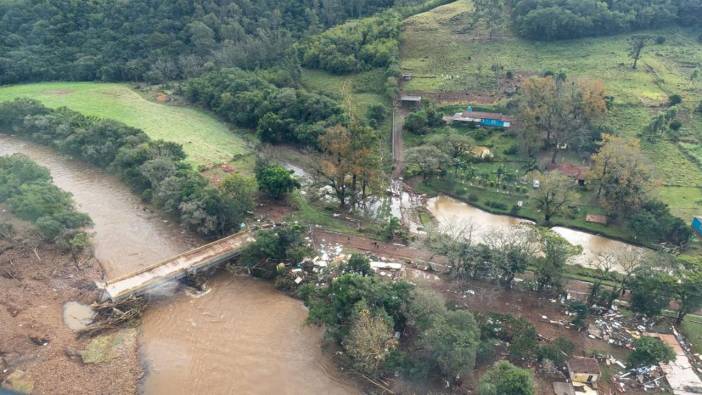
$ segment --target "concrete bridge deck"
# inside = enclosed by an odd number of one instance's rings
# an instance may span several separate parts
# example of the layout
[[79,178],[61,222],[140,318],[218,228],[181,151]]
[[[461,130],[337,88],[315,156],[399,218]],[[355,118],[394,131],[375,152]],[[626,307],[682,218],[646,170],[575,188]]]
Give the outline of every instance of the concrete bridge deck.
[[108,297],[114,301],[131,295],[140,293],[168,281],[180,278],[189,273],[221,263],[237,256],[244,247],[255,240],[251,232],[245,231],[224,238],[185,252],[176,256],[149,266],[134,272],[112,279],[101,285]]

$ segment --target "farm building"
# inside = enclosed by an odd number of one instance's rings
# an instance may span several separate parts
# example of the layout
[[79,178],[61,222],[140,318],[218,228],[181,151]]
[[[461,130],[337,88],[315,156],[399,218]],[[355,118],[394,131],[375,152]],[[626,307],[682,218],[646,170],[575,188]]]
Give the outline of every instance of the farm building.
[[588,166],[579,166],[568,162],[564,162],[554,166],[550,166],[550,170],[554,170],[568,177],[575,179],[579,185],[584,186],[585,184],[586,176],[589,170]]
[[700,236],[702,236],[702,216],[698,216],[694,218],[692,222],[692,227],[695,232]]
[[447,116],[443,118],[445,122],[450,123],[454,122],[471,123],[488,127],[496,127],[507,128],[511,127],[512,121],[510,118],[498,113],[494,113],[473,111],[470,105],[467,110],[463,112],[454,114],[453,116]]
[[601,373],[598,362],[595,358],[579,357],[574,357],[567,361],[567,367],[569,372],[570,378],[573,383],[580,383],[589,385],[596,387],[598,381]]
[[421,96],[407,95],[403,95],[400,97],[400,101],[402,105],[410,107],[410,106],[419,107],[421,104],[421,100],[422,100]]

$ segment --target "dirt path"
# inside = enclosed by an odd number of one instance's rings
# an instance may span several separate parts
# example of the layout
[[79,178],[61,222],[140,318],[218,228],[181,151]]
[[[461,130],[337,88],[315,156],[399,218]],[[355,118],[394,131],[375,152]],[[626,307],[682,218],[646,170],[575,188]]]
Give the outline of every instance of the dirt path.
[[393,179],[398,179],[404,174],[404,153],[403,134],[404,120],[408,111],[396,105],[393,109],[393,125],[392,129],[393,137],[392,135],[393,153],[393,171],[392,175]]

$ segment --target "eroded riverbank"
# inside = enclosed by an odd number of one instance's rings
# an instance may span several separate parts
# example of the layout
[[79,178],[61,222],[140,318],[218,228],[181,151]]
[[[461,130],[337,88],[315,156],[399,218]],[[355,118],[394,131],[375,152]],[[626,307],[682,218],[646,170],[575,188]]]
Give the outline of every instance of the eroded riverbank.
[[[145,394],[188,394],[197,393],[296,394],[319,393],[342,394],[359,392],[350,384],[345,382],[320,350],[322,329],[303,325],[307,314],[302,303],[278,292],[269,284],[224,273],[211,280],[211,292],[198,297],[181,292],[155,303],[144,315],[139,341],[147,372],[143,385]],[[49,169],[57,186],[73,194],[80,210],[90,215],[95,223],[93,241],[96,257],[103,265],[109,279],[175,255],[201,242],[175,224],[153,213],[116,178],[81,162],[69,160],[46,148],[5,135],[0,135],[0,155],[23,153]]]

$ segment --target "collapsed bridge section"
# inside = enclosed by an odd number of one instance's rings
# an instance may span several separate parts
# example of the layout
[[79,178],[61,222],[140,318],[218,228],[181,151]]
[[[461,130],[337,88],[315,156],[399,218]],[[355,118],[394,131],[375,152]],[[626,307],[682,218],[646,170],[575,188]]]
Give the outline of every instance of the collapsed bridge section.
[[250,243],[256,241],[250,231],[244,231],[185,252],[160,262],[150,265],[135,272],[124,275],[99,285],[104,291],[106,297],[112,300],[118,300],[136,294],[142,293],[166,282],[180,278],[188,274],[222,263],[235,257]]

